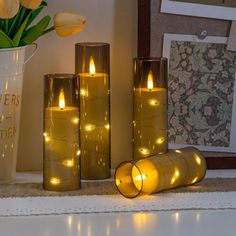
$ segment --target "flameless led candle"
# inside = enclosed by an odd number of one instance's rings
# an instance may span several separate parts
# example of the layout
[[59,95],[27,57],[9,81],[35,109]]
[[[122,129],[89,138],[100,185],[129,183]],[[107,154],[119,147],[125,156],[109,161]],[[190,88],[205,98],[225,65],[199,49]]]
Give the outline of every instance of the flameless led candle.
[[133,198],[139,195],[140,193],[149,194],[157,192],[164,190],[192,184],[196,183],[200,181],[204,178],[206,170],[206,163],[204,158],[200,152],[196,148],[190,147],[177,150],[171,151],[165,154],[161,154],[133,162],[126,162],[122,163],[117,167],[115,175],[115,182],[118,189],[120,193],[124,196],[129,198]]
[[79,101],[78,86],[78,80],[74,75],[60,74],[53,75],[45,75],[45,95],[44,126],[44,189],[49,190],[57,191],[74,190],[80,188],[79,157],[80,153],[79,144],[79,112],[78,105]]
[[151,156],[158,154],[167,152],[167,59],[163,58],[134,58],[134,90],[133,121],[133,158],[136,160]]
[[80,129],[81,151],[81,171],[83,179],[104,179],[110,177],[110,84],[109,51],[109,44],[103,43],[78,43],[76,46],[76,73],[79,77],[80,81]]

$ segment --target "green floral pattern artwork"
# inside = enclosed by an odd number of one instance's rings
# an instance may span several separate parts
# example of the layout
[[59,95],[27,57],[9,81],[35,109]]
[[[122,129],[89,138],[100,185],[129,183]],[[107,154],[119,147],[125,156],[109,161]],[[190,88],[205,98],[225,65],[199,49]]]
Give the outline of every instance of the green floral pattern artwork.
[[192,42],[172,41],[171,45],[169,65],[169,143],[222,147],[230,147],[230,135],[232,115],[236,59],[236,53],[227,51],[225,44],[205,43]]

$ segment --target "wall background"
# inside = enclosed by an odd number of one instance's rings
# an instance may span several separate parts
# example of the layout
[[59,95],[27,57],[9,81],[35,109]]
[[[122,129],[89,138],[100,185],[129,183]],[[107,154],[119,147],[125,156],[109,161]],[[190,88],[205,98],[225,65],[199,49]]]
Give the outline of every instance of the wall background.
[[229,33],[230,27],[230,21],[207,18],[180,15],[161,13],[160,14],[161,0],[151,0],[151,56],[162,56],[163,34],[166,33],[183,34],[194,35],[198,32],[200,32],[204,30],[208,30],[208,35],[213,36],[223,36],[227,37]]
[[50,0],[47,9],[44,13],[52,16],[59,11],[67,11],[76,12],[82,15],[86,15],[88,19],[87,25],[84,31],[75,36],[63,39],[56,36],[54,32],[38,40],[39,50],[31,61],[27,64],[24,81],[21,122],[18,161],[17,167],[18,171],[27,170],[42,170],[43,150],[42,140],[43,126],[43,75],[49,73],[74,73],[74,44],[78,42],[87,41],[103,41],[111,44],[111,88],[112,92],[111,103],[112,151],[112,167],[116,167],[121,161],[131,159],[132,149],[132,58],[136,56],[137,46],[137,10],[136,1],[118,0],[69,0],[65,1],[61,0]]

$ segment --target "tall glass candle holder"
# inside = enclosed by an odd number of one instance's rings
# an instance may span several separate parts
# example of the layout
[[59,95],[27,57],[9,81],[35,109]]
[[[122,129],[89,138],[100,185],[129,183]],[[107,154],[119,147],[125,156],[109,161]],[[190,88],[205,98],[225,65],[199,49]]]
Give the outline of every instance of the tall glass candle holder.
[[44,166],[43,181],[44,189],[48,190],[57,191],[75,190],[80,188],[80,175],[79,158],[80,154],[79,143],[79,101],[78,80],[76,76],[67,74],[53,74],[49,75],[46,75],[44,79],[44,157],[43,168]]
[[110,123],[110,73],[109,44],[105,43],[78,43],[76,46],[76,73],[79,77],[80,83],[80,129],[81,151],[81,171],[83,179],[93,179],[91,180],[110,178],[110,134],[111,130]]
[[133,98],[134,102],[133,107],[133,158],[136,160],[163,153],[166,153],[168,149],[167,134],[167,58],[134,58],[134,89]]
[[137,197],[140,193],[149,194],[154,193],[163,190],[175,188],[180,186],[184,186],[196,183],[200,181],[204,178],[206,171],[206,163],[204,158],[200,152],[195,148],[190,147],[177,150],[171,151],[165,154],[158,155],[133,162],[126,162],[122,163],[117,167],[115,175],[115,179],[116,185],[120,193],[124,196],[128,198],[132,198]]

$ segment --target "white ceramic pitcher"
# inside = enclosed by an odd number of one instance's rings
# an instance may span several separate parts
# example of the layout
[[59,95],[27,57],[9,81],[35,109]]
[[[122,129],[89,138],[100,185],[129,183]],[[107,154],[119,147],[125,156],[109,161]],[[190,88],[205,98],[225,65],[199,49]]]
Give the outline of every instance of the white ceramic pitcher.
[[15,179],[17,156],[19,131],[22,94],[23,79],[24,69],[25,64],[28,62],[35,53],[37,49],[37,45],[33,44],[34,49],[30,56],[27,59],[25,55],[27,46],[15,48],[4,49],[0,49],[0,183],[6,183],[11,181]]

